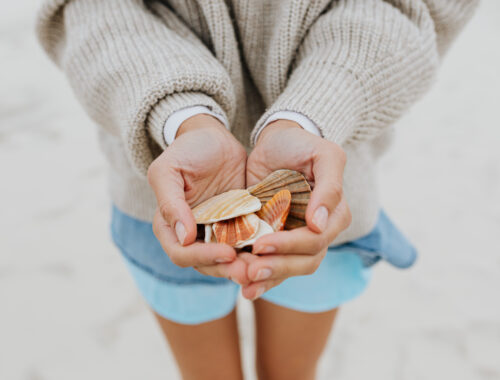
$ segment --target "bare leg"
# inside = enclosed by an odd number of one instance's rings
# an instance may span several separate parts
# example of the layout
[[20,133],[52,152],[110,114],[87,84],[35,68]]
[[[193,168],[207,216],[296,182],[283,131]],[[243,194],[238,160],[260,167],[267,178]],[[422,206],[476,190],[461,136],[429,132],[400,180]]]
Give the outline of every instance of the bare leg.
[[299,312],[278,306],[260,299],[254,302],[256,325],[257,343],[256,347],[257,369],[259,380],[279,380],[283,379],[290,380],[314,380],[318,361],[325,346],[338,309],[320,313],[307,313]]
[[217,320],[197,325],[185,325],[172,322],[165,319],[158,315],[156,317],[169,343],[177,362],[184,380],[193,380],[232,379],[239,380],[243,379],[241,364],[236,316],[235,309],[229,315]]

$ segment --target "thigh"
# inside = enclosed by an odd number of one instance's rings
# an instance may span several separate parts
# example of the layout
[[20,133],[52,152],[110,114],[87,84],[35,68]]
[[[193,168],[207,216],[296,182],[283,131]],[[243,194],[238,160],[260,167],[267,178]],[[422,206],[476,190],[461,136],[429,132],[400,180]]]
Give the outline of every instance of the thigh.
[[308,380],[314,379],[318,360],[324,349],[338,309],[317,313],[309,313],[301,312],[279,306],[261,299],[254,302],[254,306],[256,321],[256,342],[257,369],[259,376],[259,380],[265,380],[270,379],[275,380],[284,379],[291,380],[295,379]]
[[195,325],[186,325],[173,322],[163,318],[156,313],[155,315],[177,361],[183,380],[243,379],[241,365],[236,313],[234,309],[230,314],[220,319]]

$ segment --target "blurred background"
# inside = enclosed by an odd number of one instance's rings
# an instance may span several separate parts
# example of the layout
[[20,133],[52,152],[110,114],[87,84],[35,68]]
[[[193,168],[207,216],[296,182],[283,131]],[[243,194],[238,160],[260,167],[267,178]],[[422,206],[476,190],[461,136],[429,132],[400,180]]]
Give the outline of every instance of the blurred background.
[[[380,163],[380,184],[387,212],[419,248],[420,257],[414,269],[399,272],[385,264],[377,265],[371,286],[361,297],[343,307],[321,363],[320,379],[352,380],[365,378],[391,380],[449,379],[500,380],[500,1],[484,0],[478,12],[447,55],[433,90],[398,123],[399,133],[392,148]],[[76,102],[62,74],[47,60],[34,38],[33,21],[39,0],[4,2],[0,19],[0,380],[179,379],[174,362],[152,316],[138,294],[117,250],[110,242],[108,222],[110,205],[106,190],[105,163],[97,145],[95,127]],[[248,302],[239,302],[245,368],[249,379],[253,379],[252,312]]]

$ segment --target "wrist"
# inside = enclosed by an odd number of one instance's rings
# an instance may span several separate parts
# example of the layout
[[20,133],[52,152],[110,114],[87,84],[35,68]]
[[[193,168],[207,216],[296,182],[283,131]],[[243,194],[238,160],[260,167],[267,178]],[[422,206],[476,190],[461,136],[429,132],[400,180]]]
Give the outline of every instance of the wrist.
[[301,130],[303,129],[300,124],[294,121],[285,119],[279,119],[274,121],[273,121],[266,125],[260,133],[257,139],[256,144],[257,144],[270,134],[280,131],[288,129],[295,129],[297,128]]
[[223,123],[215,117],[208,114],[197,114],[191,117],[190,117],[180,124],[180,126],[176,134],[175,139],[186,133],[198,130],[205,129],[211,129],[222,130],[227,132],[227,130]]

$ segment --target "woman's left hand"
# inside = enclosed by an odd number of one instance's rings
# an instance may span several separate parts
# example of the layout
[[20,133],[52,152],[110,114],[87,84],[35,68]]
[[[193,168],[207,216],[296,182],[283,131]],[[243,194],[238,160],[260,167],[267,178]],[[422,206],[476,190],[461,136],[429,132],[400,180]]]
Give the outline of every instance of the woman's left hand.
[[336,144],[314,135],[304,130],[295,122],[284,120],[277,120],[266,127],[261,133],[254,149],[247,162],[247,186],[254,185],[276,169],[291,169],[301,172],[314,187],[306,212],[307,227],[302,227],[289,231],[281,231],[260,237],[253,246],[253,255],[246,253],[240,254],[240,258],[248,264],[247,274],[251,283],[242,288],[244,298],[253,299],[258,298],[266,291],[290,277],[311,274],[318,268],[326,253],[328,247],[338,234],[349,226],[352,217],[342,192],[343,173],[346,159],[344,151]]

